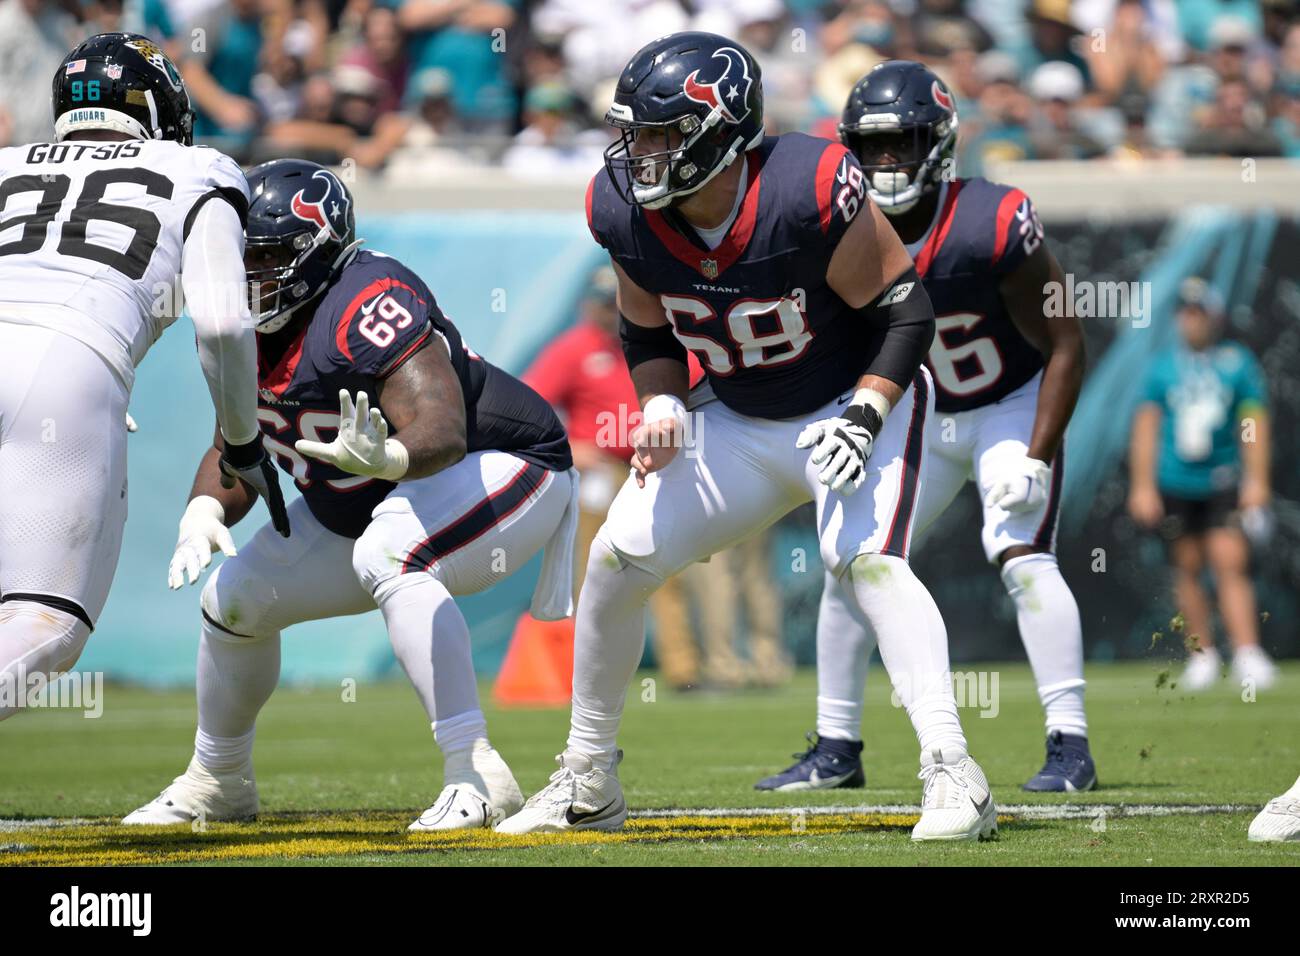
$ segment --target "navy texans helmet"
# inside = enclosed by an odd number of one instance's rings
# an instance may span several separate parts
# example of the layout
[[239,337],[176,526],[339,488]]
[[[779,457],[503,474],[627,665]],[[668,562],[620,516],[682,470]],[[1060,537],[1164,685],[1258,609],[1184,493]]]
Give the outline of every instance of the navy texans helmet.
[[261,164],[247,172],[250,200],[245,236],[245,264],[250,293],[250,307],[258,332],[271,333],[284,327],[296,310],[319,295],[351,258],[361,242],[355,239],[355,220],[350,193],[338,177],[325,167],[304,160],[282,159]]
[[838,130],[842,142],[856,155],[868,176],[870,197],[885,213],[897,215],[913,208],[923,195],[937,188],[946,168],[951,165],[958,128],[958,118],[952,93],[938,76],[920,62],[892,59],[876,66],[856,84],[849,95]]
[[617,191],[628,202],[654,210],[697,191],[744,152],[757,146],[763,137],[763,104],[760,66],[739,43],[718,35],[700,32],[682,32],[657,39],[640,50],[622,71],[605,121],[621,131],[621,138],[605,150],[606,169]]
[[62,141],[76,131],[89,129],[118,131],[140,139],[172,140],[190,146],[194,115],[187,92],[177,68],[156,43],[145,36],[127,33],[107,33],[94,36],[79,44],[61,63],[53,79],[52,99],[56,141]]

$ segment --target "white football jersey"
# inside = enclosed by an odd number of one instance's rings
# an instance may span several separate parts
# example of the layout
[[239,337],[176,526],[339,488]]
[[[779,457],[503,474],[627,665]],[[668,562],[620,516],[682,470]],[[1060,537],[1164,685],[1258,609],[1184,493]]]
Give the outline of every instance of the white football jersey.
[[75,337],[101,354],[130,388],[136,367],[152,344],[183,308],[179,278],[184,242],[198,209],[211,198],[233,202],[242,217],[249,201],[245,177],[236,162],[214,148],[185,146],[171,141],[110,141],[70,140],[0,149],[0,320],[45,326]]

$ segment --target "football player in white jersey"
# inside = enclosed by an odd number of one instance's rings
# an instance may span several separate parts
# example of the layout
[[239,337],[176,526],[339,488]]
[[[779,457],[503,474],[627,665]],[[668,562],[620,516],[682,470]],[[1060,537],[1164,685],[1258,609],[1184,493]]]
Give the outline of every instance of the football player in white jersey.
[[[244,283],[242,218],[247,207],[246,180],[236,163],[216,150],[191,146],[193,113],[180,74],[155,43],[142,36],[114,33],[95,36],[71,51],[53,80],[54,141],[0,149],[0,380],[0,678],[21,691],[30,675],[63,673],[75,664],[104,605],[117,563],[126,513],[126,412],[137,364],[181,309],[176,280],[195,325],[200,356],[225,442],[224,481],[243,480],[266,500],[277,530],[288,536],[288,521],[272,463],[264,452],[256,418],[256,350]],[[25,694],[0,696],[0,720],[16,712]]]

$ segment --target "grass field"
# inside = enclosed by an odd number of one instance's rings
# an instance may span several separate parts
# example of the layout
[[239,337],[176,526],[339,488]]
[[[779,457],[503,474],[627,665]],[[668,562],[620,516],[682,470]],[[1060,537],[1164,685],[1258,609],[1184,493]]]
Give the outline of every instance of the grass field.
[[[164,828],[121,828],[115,819],[154,796],[186,763],[192,747],[194,704],[192,691],[157,692],[109,684],[101,719],[55,710],[24,714],[0,727],[0,865],[119,863],[489,865],[621,864],[1064,865],[1299,865],[1300,845],[1260,846],[1245,841],[1246,826],[1261,804],[1288,787],[1300,770],[1300,666],[1290,663],[1277,687],[1248,703],[1229,679],[1213,691],[1190,696],[1172,684],[1166,665],[1153,662],[1089,667],[1088,703],[1101,788],[1069,799],[1023,793],[1018,787],[1042,762],[1041,717],[1025,665],[980,665],[998,677],[997,716],[981,718],[976,707],[961,711],[973,752],[987,772],[1002,815],[999,841],[976,845],[913,845],[908,838],[919,804],[915,740],[902,712],[890,705],[882,672],[874,670],[865,719],[867,789],[784,795],[756,793],[752,782],[786,763],[812,722],[814,687],[810,673],[780,691],[739,694],[650,694],[644,684],[633,685],[621,742],[627,752],[621,775],[634,818],[622,833],[511,838],[484,831],[443,835],[407,835],[405,826],[440,790],[440,763],[413,693],[403,684],[362,685],[350,703],[341,690],[281,688],[261,716],[255,755],[263,815],[257,823]],[[545,783],[567,729],[567,711],[488,709],[492,737],[528,793]]]

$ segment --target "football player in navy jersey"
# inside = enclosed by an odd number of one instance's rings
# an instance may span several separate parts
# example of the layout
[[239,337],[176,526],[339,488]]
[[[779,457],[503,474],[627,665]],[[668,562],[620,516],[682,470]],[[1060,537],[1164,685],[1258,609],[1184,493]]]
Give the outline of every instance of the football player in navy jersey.
[[[975,481],[983,503],[982,543],[1016,606],[1019,627],[1046,715],[1047,755],[1043,768],[1024,785],[1030,791],[1077,791],[1093,788],[1097,776],[1087,739],[1080,612],[1058,566],[1054,549],[1065,464],[1064,435],[1080,389],[1085,361],[1081,325],[1069,310],[1053,315],[1046,304],[1050,283],[1064,283],[1062,270],[1047,246],[1033,205],[1021,190],[981,180],[948,177],[959,122],[950,93],[939,78],[919,62],[889,61],[874,68],[852,89],[839,130],[869,176],[869,193],[906,245],[936,311],[937,333],[927,359],[936,385],[936,415],[926,425],[927,467],[915,522],[923,530],[941,514],[968,481]],[[788,770],[759,782],[760,789],[804,789],[862,783],[860,728],[865,679],[871,648],[869,629],[838,580],[827,574],[818,625],[819,690],[816,744]]]
[[[871,201],[857,160],[845,147],[799,134],[765,137],[760,67],[738,43],[710,33],[681,33],[656,40],[634,55],[620,77],[607,121],[622,132],[587,191],[590,230],[615,263],[624,352],[642,403],[643,423],[632,436],[634,474],[620,491],[592,548],[576,619],[574,691],[570,735],[550,784],[497,829],[513,833],[621,827],[628,813],[617,774],[617,734],[625,697],[642,652],[646,598],[674,573],[761,530],[805,502],[815,502],[822,556],[874,630],[920,742],[924,808],[915,839],[973,839],[996,831],[996,813],[984,774],[969,756],[949,679],[946,634],[938,609],[906,562],[923,456],[923,428],[933,404],[930,376],[921,366],[934,333],[932,308],[902,244]],[[687,350],[697,354],[706,380],[688,396]],[[680,447],[687,430],[698,438],[693,447]]]
[[236,554],[228,528],[247,514],[255,496],[242,486],[226,490],[219,479],[220,433],[199,466],[168,577],[173,589],[196,580],[217,547],[229,556],[204,587],[197,680],[199,723],[190,767],[157,798],[128,816],[124,823],[166,823],[250,818],[259,809],[251,759],[255,719],[279,680],[280,630],[297,623],[380,609],[393,647],[428,714],[445,762],[444,791],[410,829],[437,830],[490,825],[520,808],[523,798],[506,763],[489,744],[476,690],[467,625],[452,597],[484,590],[545,548],[542,573],[533,600],[533,614],[550,620],[570,614],[577,483],[565,432],[548,404],[528,387],[471,352],[419,276],[393,258],[358,249],[350,194],[335,175],[314,163],[280,159],[250,170],[246,261],[259,344],[259,421],[266,446],[303,493],[290,507],[291,538],[266,525]]

